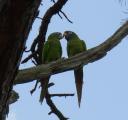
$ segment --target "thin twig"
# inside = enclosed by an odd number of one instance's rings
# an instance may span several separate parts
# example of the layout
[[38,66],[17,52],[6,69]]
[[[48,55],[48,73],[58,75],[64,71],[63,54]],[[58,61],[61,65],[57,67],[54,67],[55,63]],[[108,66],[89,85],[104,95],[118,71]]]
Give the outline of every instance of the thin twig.
[[62,120],[67,120],[69,119],[65,117],[57,108],[54,104],[51,99],[51,96],[50,96],[48,91],[47,90],[46,97],[46,101],[49,106],[51,110],[51,112],[49,112],[49,116],[52,112],[53,113],[58,116],[59,119]]
[[31,59],[31,60],[34,65],[38,65],[34,59]]
[[48,88],[49,88],[55,85],[53,82],[48,84]]
[[33,57],[33,56],[37,54],[37,51],[35,51],[35,52],[31,54],[22,61],[21,64],[24,64],[25,63]]
[[63,93],[65,94],[50,94],[51,97],[70,97],[75,95],[73,94],[69,94]]
[[36,18],[41,19],[39,20],[44,20],[42,18],[37,16]]
[[68,22],[72,23],[74,22],[70,20],[65,13],[61,10],[60,11],[67,20]]
[[[63,14],[63,15],[67,20],[68,22],[73,23],[61,9],[58,13],[59,16],[62,20],[62,17],[59,13],[59,12]],[[55,0],[50,0],[54,3],[56,3]]]
[[36,89],[39,82],[39,80],[37,80],[35,85],[33,89],[30,91],[31,95],[35,92]]

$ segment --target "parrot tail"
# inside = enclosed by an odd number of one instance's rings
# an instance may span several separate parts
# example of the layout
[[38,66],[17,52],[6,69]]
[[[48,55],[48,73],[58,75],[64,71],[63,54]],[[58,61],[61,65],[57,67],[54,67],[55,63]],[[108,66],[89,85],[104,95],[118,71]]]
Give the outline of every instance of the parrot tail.
[[82,90],[83,80],[83,67],[79,67],[81,68],[77,68],[75,71],[74,69],[75,81],[77,93],[78,102],[79,108],[80,106],[82,94]]
[[48,84],[49,82],[50,76],[46,78],[44,78],[41,82],[41,90],[39,103],[40,101],[41,105],[44,99],[48,88]]

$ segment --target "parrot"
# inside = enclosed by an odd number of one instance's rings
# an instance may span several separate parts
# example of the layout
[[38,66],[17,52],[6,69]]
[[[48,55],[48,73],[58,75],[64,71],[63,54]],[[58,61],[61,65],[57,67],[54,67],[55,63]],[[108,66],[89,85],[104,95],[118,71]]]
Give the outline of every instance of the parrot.
[[[53,32],[55,33],[52,33],[49,35],[47,40],[44,45],[42,53],[42,62],[43,64],[47,64],[47,63],[55,61],[61,58],[62,54],[62,49],[60,41],[63,37],[62,33],[58,32]],[[46,94],[48,88],[48,84],[49,82],[50,76],[46,77],[41,81],[41,87],[40,100],[39,100],[42,105],[42,103]]]
[[[80,39],[76,33],[71,31],[65,31],[63,35],[67,41],[67,53],[68,57],[70,57],[82,52],[87,50],[86,45],[84,41]],[[82,94],[83,77],[83,66],[79,66],[75,68],[74,71],[75,81],[77,93],[78,104],[80,108],[80,106]]]

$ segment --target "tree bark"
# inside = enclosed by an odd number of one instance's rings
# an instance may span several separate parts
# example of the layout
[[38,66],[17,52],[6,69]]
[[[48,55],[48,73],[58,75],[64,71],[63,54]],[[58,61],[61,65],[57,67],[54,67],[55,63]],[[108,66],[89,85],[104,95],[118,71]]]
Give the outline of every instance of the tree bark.
[[37,14],[39,5],[40,5],[41,1],[42,0],[0,0],[0,120],[4,120],[5,118],[5,113],[7,112],[8,104],[8,100],[10,93],[10,92],[12,89],[13,84],[13,80],[15,79],[23,51],[24,50],[26,41],[33,22]]

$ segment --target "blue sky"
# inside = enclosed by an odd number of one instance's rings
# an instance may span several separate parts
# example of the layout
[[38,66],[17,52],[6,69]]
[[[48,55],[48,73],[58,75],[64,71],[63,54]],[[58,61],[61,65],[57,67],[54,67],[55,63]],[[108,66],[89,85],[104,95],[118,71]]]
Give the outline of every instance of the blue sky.
[[[127,69],[126,64],[127,66],[128,57],[125,51],[128,51],[127,42],[127,37],[125,40],[111,51],[109,52],[107,56],[100,60],[90,64],[84,66],[84,81],[83,94],[82,99],[81,108],[78,108],[76,94],[75,97],[59,98],[53,98],[53,101],[66,117],[68,117],[72,120],[84,119],[85,120],[114,120],[112,119],[121,120],[128,120],[128,113],[127,115],[128,107],[128,96],[127,92],[128,90]],[[123,13],[125,12],[127,7],[119,4],[118,0],[87,0],[85,1],[81,0],[77,1],[69,0],[67,4],[62,9],[73,22],[73,24],[71,24],[64,19],[64,17],[62,21],[57,15],[52,18],[47,34],[47,36],[52,32],[59,31],[63,33],[65,30],[69,30],[73,31],[77,33],[81,39],[85,40],[88,48],[91,48],[98,45],[104,41],[116,31],[122,24],[122,19],[126,19],[127,15]],[[50,120],[59,120],[54,114],[48,116],[49,108],[44,101],[43,105],[40,105],[39,100],[40,89],[37,89],[35,93],[31,96],[29,92],[34,86],[35,82],[26,84],[18,85],[13,88],[18,92],[19,92],[20,98],[18,102],[12,105],[11,104],[8,120],[28,120],[26,119],[35,120],[43,120],[41,119]],[[73,72],[69,71],[64,73],[63,73],[52,76],[50,80],[54,82],[55,86],[50,89],[50,93],[76,93]],[[41,20],[37,19],[34,24],[28,40],[27,45],[29,46],[32,41],[36,36],[38,32]],[[40,16],[42,16],[46,10],[53,3],[45,0],[43,5],[40,9],[41,11]],[[63,48],[63,56],[67,57],[66,52],[66,41],[63,39],[61,43]],[[27,63],[28,64],[21,65],[20,69],[32,66],[31,62]],[[28,56],[24,55],[23,57]]]

